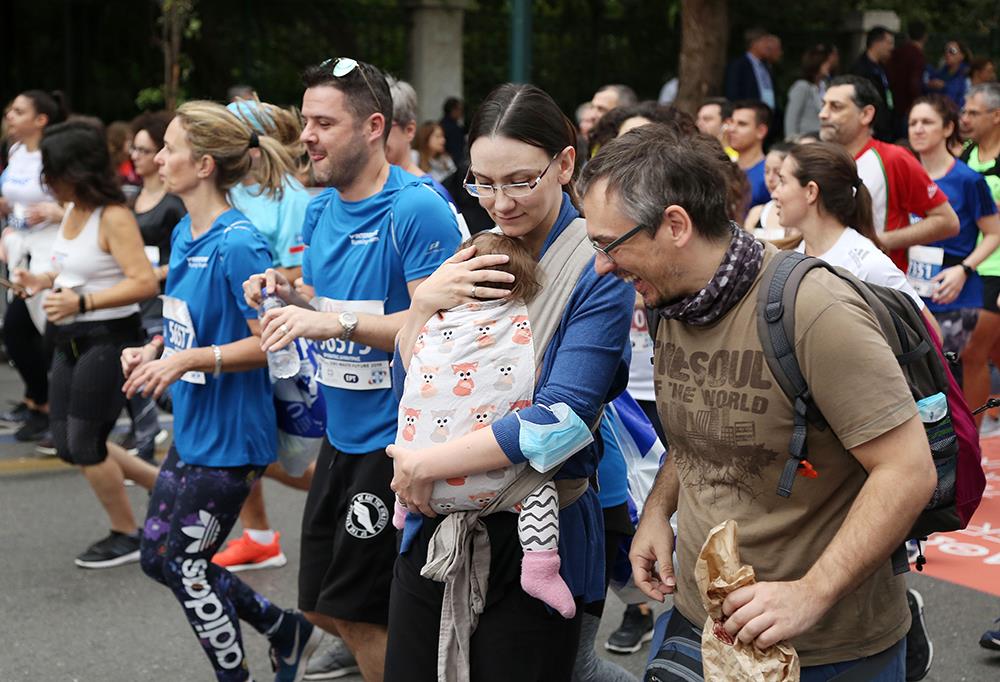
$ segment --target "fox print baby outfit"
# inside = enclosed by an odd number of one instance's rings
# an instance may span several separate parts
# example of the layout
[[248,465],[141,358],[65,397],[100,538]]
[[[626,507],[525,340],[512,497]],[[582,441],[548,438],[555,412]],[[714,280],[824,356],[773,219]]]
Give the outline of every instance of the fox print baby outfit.
[[[532,403],[536,371],[530,321],[524,303],[504,299],[462,305],[433,316],[419,333],[413,348],[399,409],[396,445],[414,450],[443,443],[488,426],[495,420]],[[522,588],[568,618],[576,611],[573,599],[559,572],[558,541],[558,497],[554,483],[548,480],[510,511],[519,513],[518,532],[524,555],[521,578]],[[482,509],[529,464],[521,463],[483,473],[435,482],[430,505],[438,514]],[[401,529],[406,511],[397,503],[394,524]]]

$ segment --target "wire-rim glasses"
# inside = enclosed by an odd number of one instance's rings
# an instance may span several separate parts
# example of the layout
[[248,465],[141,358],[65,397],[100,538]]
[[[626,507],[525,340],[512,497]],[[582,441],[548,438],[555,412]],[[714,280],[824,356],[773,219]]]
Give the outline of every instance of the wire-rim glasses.
[[502,191],[508,198],[522,198],[529,195],[535,189],[555,160],[561,152],[556,152],[545,167],[533,181],[525,182],[498,184],[500,185],[469,182],[469,177],[472,172],[471,166],[468,170],[463,184],[468,194],[476,198],[494,198],[498,191]]

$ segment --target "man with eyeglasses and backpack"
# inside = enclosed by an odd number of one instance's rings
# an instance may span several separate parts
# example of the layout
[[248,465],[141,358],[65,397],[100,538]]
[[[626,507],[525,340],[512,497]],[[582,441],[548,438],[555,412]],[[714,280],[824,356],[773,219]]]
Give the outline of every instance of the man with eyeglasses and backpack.
[[[789,398],[772,369],[756,326],[765,314],[759,301],[763,278],[772,281],[779,254],[726,220],[724,177],[711,141],[701,137],[681,139],[665,129],[647,125],[609,143],[587,166],[581,180],[590,238],[597,249],[596,270],[628,280],[660,316],[653,360],[659,412],[671,449],[647,502],[630,554],[637,585],[653,600],[672,593],[675,607],[666,619],[663,646],[647,668],[647,680],[696,679],[702,674],[699,643],[706,614],[694,577],[694,564],[710,529],[730,519],[738,522],[741,559],[755,570],[758,583],[732,592],[723,604],[725,632],[761,649],[786,640],[798,650],[804,681],[826,680],[850,670],[851,679],[902,681],[905,675],[905,637],[911,621],[903,583],[891,560],[935,490],[937,478],[927,437],[909,384],[865,299],[840,276],[819,267],[803,276],[794,304],[793,338],[787,339],[810,391],[806,398],[825,420],[827,428],[802,425],[809,448],[789,458],[794,425],[814,410]],[[673,567],[674,536],[668,520],[675,511],[678,517],[677,572]],[[664,657],[664,650],[686,640],[680,655]],[[780,322],[779,307],[768,305],[769,319]],[[669,670],[680,661],[688,666],[682,674]]]
[[396,536],[390,523],[394,499],[390,486],[394,467],[384,448],[395,441],[398,405],[391,388],[389,362],[414,289],[456,250],[461,238],[454,214],[429,183],[389,164],[384,151],[393,118],[392,98],[385,77],[375,66],[348,58],[337,58],[305,70],[302,114],[306,122],[301,137],[310,155],[317,180],[329,188],[311,201],[303,230],[303,280],[316,294],[309,302],[274,270],[254,276],[243,285],[246,297],[258,305],[262,286],[278,294],[288,305],[269,311],[262,319],[262,348],[279,349],[298,337],[316,340],[317,376],[327,406],[327,439],[321,450],[304,511],[299,579],[299,606],[311,622],[342,639],[306,668],[305,679],[332,679],[359,669],[367,681],[383,679],[390,582],[396,554]]

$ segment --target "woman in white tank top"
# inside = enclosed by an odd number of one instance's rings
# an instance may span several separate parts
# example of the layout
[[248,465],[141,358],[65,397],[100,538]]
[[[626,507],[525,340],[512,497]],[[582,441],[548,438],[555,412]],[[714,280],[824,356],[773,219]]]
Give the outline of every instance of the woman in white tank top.
[[[0,217],[5,217],[7,226],[0,244],[0,258],[6,260],[9,270],[26,266],[34,272],[43,272],[48,266],[50,248],[64,211],[41,181],[41,154],[39,144],[46,126],[61,122],[64,113],[56,97],[42,90],[29,90],[17,95],[4,116],[8,135],[13,144],[0,184]],[[5,417],[22,425],[15,435],[18,441],[41,440],[48,430],[48,372],[51,358],[43,341],[46,322],[40,297],[10,300],[4,314],[5,339],[9,356],[25,384],[24,400]]]
[[78,566],[92,568],[113,566],[139,559],[139,540],[136,523],[122,484],[125,476],[149,488],[155,479],[156,469],[106,441],[126,401],[121,390],[123,379],[119,357],[121,347],[142,339],[137,302],[157,294],[157,284],[135,220],[111,171],[105,139],[99,130],[84,122],[70,122],[50,127],[40,143],[45,180],[57,198],[69,205],[52,246],[49,266],[42,272],[17,269],[14,276],[32,295],[41,292],[43,309],[54,330],[55,351],[50,378],[50,427],[59,457],[80,467],[108,515],[112,533],[91,546],[75,560]]

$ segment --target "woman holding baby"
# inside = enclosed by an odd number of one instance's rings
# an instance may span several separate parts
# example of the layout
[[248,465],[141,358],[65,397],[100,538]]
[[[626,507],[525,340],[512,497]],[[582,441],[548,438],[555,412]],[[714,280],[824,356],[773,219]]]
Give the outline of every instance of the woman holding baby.
[[[569,680],[577,650],[582,612],[603,601],[605,589],[603,523],[598,498],[590,483],[602,452],[591,436],[604,406],[627,384],[629,332],[634,294],[626,281],[597,277],[583,221],[571,198],[575,163],[575,129],[551,98],[535,86],[506,84],[493,91],[478,110],[469,130],[471,166],[464,186],[491,215],[503,235],[517,242],[513,250],[479,236],[447,261],[415,291],[408,320],[397,339],[393,384],[401,398],[398,443],[387,450],[394,460],[393,491],[409,512],[394,575],[390,607],[385,679]],[[546,490],[555,490],[558,538],[545,555],[532,556],[531,496],[548,499]],[[508,255],[499,269],[512,274],[513,285],[489,284],[470,258],[487,253]],[[522,252],[535,262],[540,291],[529,297],[509,290],[526,269],[516,262]]]

